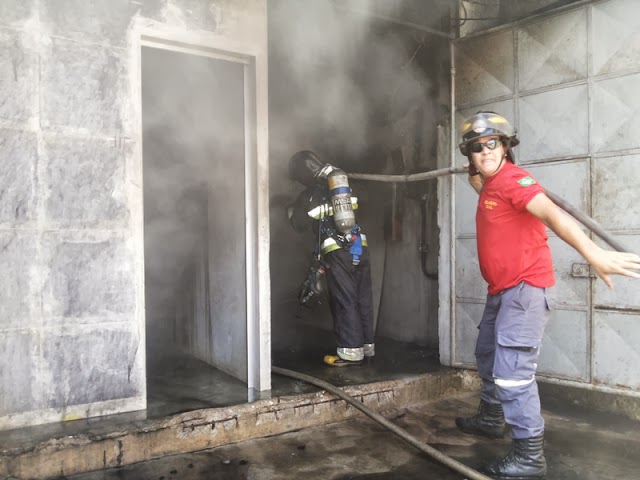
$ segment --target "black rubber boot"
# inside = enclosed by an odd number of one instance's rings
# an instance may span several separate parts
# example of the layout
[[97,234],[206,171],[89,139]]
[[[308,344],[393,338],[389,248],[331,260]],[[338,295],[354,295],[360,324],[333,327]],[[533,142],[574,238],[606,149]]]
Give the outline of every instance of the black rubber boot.
[[481,400],[477,415],[470,417],[460,417],[456,418],[456,424],[461,431],[470,434],[483,436],[494,439],[500,438],[504,437],[505,427],[504,413],[501,404],[490,404],[483,400]]
[[484,473],[495,479],[502,480],[541,480],[546,478],[547,466],[543,451],[544,438],[541,434],[541,436],[524,439],[513,439],[511,449],[506,457],[497,460],[487,465],[484,469]]

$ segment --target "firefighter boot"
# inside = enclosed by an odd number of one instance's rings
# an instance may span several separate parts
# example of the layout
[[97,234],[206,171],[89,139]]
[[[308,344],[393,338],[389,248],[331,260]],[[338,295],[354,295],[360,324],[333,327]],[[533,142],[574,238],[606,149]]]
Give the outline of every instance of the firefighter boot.
[[331,366],[338,367],[362,365],[364,357],[364,347],[355,348],[343,347],[337,347],[337,355],[326,355],[324,358],[324,363]]
[[343,359],[336,355],[325,355],[323,360],[325,364],[331,366],[336,367],[355,366],[359,366],[363,364],[363,360],[357,361],[352,361]]
[[491,404],[481,399],[477,415],[470,417],[460,417],[456,418],[456,424],[461,431],[470,434],[484,436],[492,439],[503,438],[505,430],[505,422],[503,410],[501,404]]
[[512,439],[512,445],[510,451],[504,458],[496,460],[488,464],[484,469],[484,473],[497,480],[542,480],[546,478],[547,466],[543,451],[544,438],[542,434],[541,436],[523,439]]

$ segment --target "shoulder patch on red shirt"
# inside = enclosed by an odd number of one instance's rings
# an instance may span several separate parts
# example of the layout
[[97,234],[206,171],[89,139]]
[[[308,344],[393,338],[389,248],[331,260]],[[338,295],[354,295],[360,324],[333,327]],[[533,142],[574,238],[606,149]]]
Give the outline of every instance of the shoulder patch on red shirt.
[[529,176],[527,176],[517,181],[517,183],[524,187],[527,187],[532,185],[536,183],[536,181],[532,178]]

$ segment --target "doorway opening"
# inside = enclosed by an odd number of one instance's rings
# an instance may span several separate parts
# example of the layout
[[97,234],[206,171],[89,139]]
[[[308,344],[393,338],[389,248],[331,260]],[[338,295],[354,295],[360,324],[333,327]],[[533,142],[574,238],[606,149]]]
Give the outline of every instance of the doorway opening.
[[148,415],[161,416],[182,411],[247,402],[247,301],[245,199],[245,155],[244,64],[195,54],[143,46],[141,54],[145,279]]

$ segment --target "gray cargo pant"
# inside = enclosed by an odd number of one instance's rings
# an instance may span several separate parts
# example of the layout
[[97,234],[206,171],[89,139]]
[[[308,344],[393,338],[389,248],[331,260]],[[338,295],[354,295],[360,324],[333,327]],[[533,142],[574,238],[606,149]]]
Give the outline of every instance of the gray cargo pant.
[[483,382],[481,398],[491,404],[502,404],[506,421],[511,427],[511,437],[517,439],[536,437],[544,433],[544,422],[540,410],[540,402],[535,375],[544,329],[550,314],[550,289],[534,287],[523,282],[496,295],[488,295],[482,319],[479,326],[479,333],[475,352],[479,374]]

